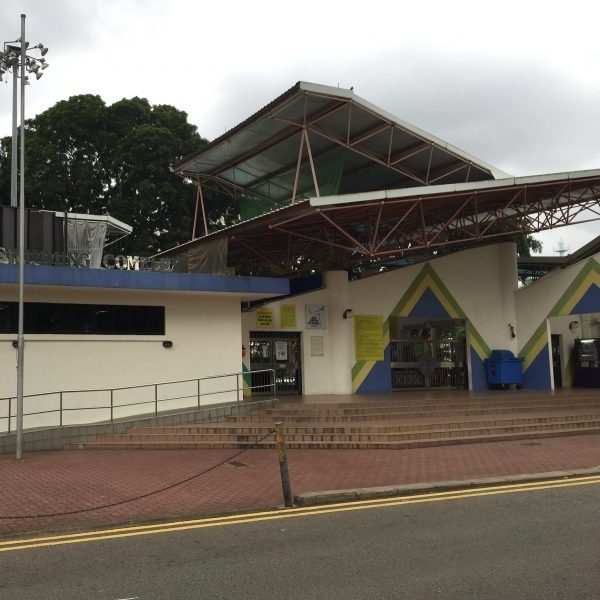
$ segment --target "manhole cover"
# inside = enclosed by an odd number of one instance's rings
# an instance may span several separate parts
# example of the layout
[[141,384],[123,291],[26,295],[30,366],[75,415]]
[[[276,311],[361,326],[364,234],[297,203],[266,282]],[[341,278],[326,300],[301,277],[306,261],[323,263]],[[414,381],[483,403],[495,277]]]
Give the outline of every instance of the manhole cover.
[[230,461],[227,463],[236,468],[240,468],[247,467],[248,465],[244,463],[236,461]]

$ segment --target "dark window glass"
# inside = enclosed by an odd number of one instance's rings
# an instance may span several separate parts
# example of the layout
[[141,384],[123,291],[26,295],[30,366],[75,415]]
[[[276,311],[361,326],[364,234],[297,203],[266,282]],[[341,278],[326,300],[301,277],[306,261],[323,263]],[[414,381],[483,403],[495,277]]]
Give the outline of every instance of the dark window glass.
[[18,308],[17,303],[7,302],[0,302],[0,333],[17,333]]
[[[116,335],[165,335],[165,308],[161,306],[140,306],[39,303],[25,303],[24,328],[26,334],[63,334]],[[0,302],[0,333],[17,333],[18,321],[18,305],[14,302]]]

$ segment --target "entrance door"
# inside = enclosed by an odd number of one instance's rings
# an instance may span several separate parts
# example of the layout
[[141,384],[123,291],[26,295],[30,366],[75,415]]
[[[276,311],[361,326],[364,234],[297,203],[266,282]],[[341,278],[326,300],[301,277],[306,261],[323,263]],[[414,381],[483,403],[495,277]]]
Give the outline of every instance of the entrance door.
[[561,335],[557,334],[551,334],[552,358],[553,365],[554,385],[555,388],[562,388],[561,344]]
[[399,319],[393,325],[394,339],[390,340],[391,354],[392,388],[396,390],[437,389],[468,389],[468,381],[466,361],[466,347],[465,322],[457,320],[430,322],[419,319]]
[[[266,369],[275,369],[275,374],[278,394],[301,394],[301,334],[294,332],[275,332],[253,331],[250,334],[250,367],[252,371]],[[273,393],[271,388],[260,388],[261,383],[265,381],[265,374],[254,374],[252,378],[252,395]]]

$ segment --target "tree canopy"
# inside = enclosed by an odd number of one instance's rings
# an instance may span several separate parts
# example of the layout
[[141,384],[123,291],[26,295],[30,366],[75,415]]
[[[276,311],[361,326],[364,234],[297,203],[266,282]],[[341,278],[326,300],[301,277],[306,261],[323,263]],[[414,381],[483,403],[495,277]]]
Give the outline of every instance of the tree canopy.
[[[199,134],[196,127],[188,122],[186,113],[170,105],[151,105],[145,98],[133,97],[107,105],[99,95],[77,95],[60,102],[26,122],[26,201],[28,207],[64,211],[100,214],[108,213],[134,227],[132,235],[122,240],[119,251],[131,254],[149,255],[190,239],[195,201],[196,188],[171,172],[170,165],[208,143]],[[206,200],[209,223],[229,222],[237,217],[238,211],[229,206],[231,200],[208,194]],[[11,137],[0,140],[0,199],[7,203],[10,196],[10,171]]]

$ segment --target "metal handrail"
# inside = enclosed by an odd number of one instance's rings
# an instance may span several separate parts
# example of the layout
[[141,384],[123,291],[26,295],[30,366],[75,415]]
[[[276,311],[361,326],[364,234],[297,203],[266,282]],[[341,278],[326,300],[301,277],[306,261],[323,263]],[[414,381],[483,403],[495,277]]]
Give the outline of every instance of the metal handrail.
[[[59,413],[58,427],[64,426],[63,414],[75,411],[104,410],[110,410],[110,418],[107,422],[114,423],[114,409],[150,404],[154,406],[154,415],[158,417],[160,403],[197,398],[197,406],[201,407],[201,397],[236,392],[236,403],[240,403],[240,391],[244,391],[244,385],[240,386],[240,380],[245,376],[251,376],[260,373],[271,373],[270,382],[266,382],[259,385],[246,385],[245,388],[251,390],[258,388],[262,389],[271,387],[273,396],[277,393],[276,369],[262,369],[251,371],[230,373],[180,380],[109,388],[66,390],[25,395],[23,399],[32,398],[39,398],[51,396],[58,396],[59,408],[25,413],[23,417]],[[70,394],[91,394],[104,392],[110,394],[110,404],[81,407],[67,407],[63,405],[64,396]],[[154,398],[150,400],[115,404],[115,392],[138,389],[154,388]],[[163,398],[159,398],[158,390],[162,386],[190,383],[196,382],[196,393]],[[236,377],[236,387],[215,391],[201,392],[201,382],[211,380],[222,379]],[[8,420],[7,433],[11,433],[11,420],[17,416],[12,414],[13,400],[17,400],[15,396],[0,398],[0,402],[8,402],[8,416],[0,416],[0,422]],[[127,417],[132,417],[148,413],[136,413]]]

